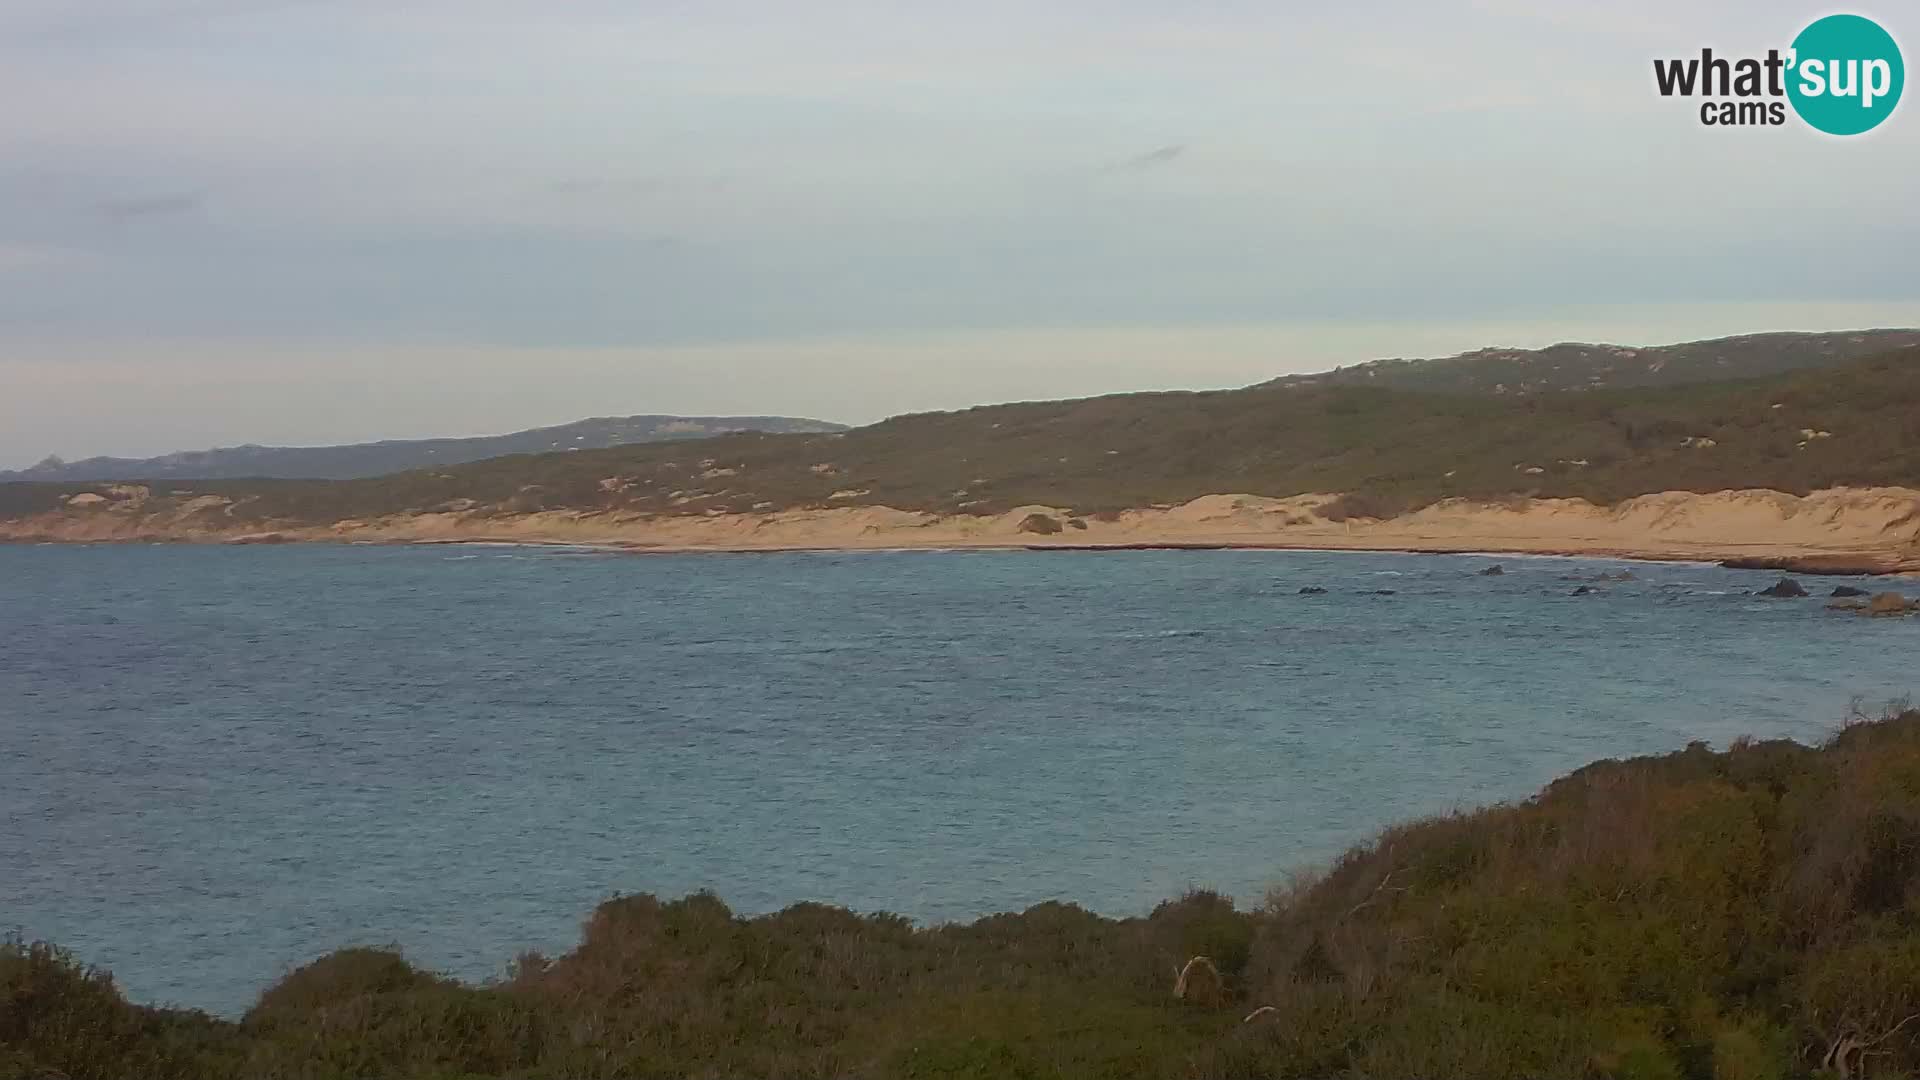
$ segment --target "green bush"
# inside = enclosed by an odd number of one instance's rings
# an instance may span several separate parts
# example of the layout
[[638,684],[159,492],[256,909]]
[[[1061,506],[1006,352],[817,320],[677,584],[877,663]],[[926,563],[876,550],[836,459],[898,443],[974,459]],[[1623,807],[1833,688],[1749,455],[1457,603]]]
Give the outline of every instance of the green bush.
[[226,1075],[232,1064],[232,1028],[197,1012],[150,1009],[126,1003],[108,973],[83,965],[65,951],[51,945],[9,937],[0,941],[0,1068],[0,1076],[34,1078],[139,1077],[145,1080],[197,1080],[202,1076]]

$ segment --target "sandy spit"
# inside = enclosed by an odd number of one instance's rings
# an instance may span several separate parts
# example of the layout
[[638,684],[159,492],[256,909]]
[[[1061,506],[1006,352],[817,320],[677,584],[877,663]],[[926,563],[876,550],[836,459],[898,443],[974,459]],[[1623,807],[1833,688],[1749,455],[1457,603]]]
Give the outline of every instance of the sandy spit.
[[[1313,512],[1335,496],[1315,493],[1283,498],[1228,494],[1203,496],[1181,505],[1138,509],[1103,517],[1075,518],[1062,508],[1030,505],[992,516],[941,515],[876,506],[836,507],[753,514],[646,515],[615,511],[552,511],[506,516],[465,513],[419,513],[325,525],[256,523],[240,529],[223,516],[189,504],[168,508],[131,497],[0,522],[0,540],[20,542],[257,542],[296,541],[392,543],[486,541],[605,545],[629,550],[754,552],[791,550],[1205,547],[1565,554],[1657,559],[1808,558],[1863,560],[1888,570],[1920,570],[1920,491],[1906,488],[1834,488],[1799,497],[1761,488],[1710,493],[1662,492],[1603,507],[1575,499],[1530,499],[1495,503],[1451,500],[1387,520],[1326,521]],[[1035,513],[1060,523],[1060,532],[1041,535],[1021,528]]]

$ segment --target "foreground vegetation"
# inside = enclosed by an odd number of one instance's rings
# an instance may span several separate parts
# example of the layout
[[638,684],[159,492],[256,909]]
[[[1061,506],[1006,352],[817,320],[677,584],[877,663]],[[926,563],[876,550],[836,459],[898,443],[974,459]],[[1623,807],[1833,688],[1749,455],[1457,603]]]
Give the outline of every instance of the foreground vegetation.
[[[1920,485],[1920,346],[1846,365],[1746,380],[1663,387],[1512,396],[1428,393],[1360,386],[1270,385],[1222,392],[1138,394],[900,417],[840,435],[738,435],[687,442],[515,457],[362,480],[171,482],[155,485],[145,511],[180,507],[196,496],[220,495],[198,511],[211,527],[260,529],[439,510],[488,516],[560,509],[640,514],[695,514],[874,504],[933,512],[988,514],[1039,503],[1085,515],[1181,502],[1212,492],[1283,496],[1312,492],[1349,493],[1354,512],[1377,517],[1447,498],[1582,497],[1601,504],[1662,490],[1714,491],[1758,486],[1797,493],[1840,485]],[[55,511],[87,485],[0,484],[0,518]]]
[[556,1077],[1614,1077],[1638,1080],[1912,1076],[1920,1063],[1920,711],[1849,726],[1818,750],[1781,740],[1589,766],[1524,803],[1400,825],[1247,913],[1204,891],[1165,904],[1146,918],[1109,920],[1061,903],[942,928],[808,904],[758,918],[737,918],[714,896],[614,898],[591,915],[578,948],[555,959],[523,955],[497,984],[469,987],[414,969],[398,953],[352,948],[290,973],[237,1022],[127,1004],[106,976],[43,944],[0,947],[0,1076],[89,1078]]

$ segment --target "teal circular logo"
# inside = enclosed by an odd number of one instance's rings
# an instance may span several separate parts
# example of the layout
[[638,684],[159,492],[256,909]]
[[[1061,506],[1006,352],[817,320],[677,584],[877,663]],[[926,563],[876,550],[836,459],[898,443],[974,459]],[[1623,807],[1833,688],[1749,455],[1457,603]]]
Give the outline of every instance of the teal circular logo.
[[1828,134],[1846,136],[1867,132],[1883,122],[1897,106],[1904,84],[1904,66],[1899,48],[1890,34],[1874,21],[1857,15],[1841,14],[1824,17],[1807,26],[1793,41],[1787,90],[1793,108],[1808,125]]

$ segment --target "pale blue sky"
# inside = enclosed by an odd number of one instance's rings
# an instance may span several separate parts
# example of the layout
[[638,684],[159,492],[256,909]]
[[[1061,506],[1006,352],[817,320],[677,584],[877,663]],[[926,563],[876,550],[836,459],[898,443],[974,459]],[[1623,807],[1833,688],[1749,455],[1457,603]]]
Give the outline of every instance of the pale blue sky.
[[[1910,102],[1872,136],[1836,141],[1797,127],[1715,131],[1652,90],[1651,58],[1782,46],[1821,10],[1788,3],[1258,2],[539,2],[532,0],[0,0],[0,446],[0,467],[56,453],[145,453],[234,441],[305,442],[501,430],[604,412],[794,412],[862,422],[898,410],[1145,387],[1228,385],[1360,359],[1579,337],[1643,343],[1752,329],[1919,323],[1920,133]],[[1897,12],[1861,9],[1910,41]]]

